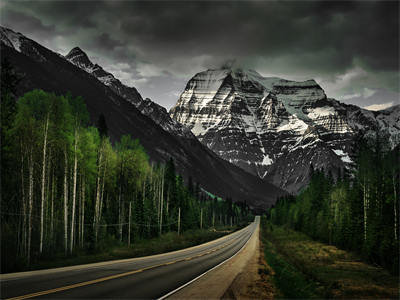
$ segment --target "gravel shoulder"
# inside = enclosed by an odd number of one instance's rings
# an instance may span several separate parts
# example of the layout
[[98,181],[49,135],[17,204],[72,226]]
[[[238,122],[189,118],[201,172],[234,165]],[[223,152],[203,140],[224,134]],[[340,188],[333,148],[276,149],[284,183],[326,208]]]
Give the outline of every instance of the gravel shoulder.
[[273,296],[273,287],[268,284],[263,275],[265,275],[264,266],[259,264],[263,262],[263,257],[260,253],[259,225],[247,244],[240,253],[225,263],[205,275],[191,284],[172,295],[169,299],[256,299],[271,299]]

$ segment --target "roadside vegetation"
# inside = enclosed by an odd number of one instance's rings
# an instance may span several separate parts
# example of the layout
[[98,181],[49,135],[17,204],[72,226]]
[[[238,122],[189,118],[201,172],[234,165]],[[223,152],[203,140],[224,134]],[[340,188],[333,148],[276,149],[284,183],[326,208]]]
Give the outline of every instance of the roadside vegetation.
[[159,164],[151,163],[139,140],[134,140],[127,134],[113,144],[108,135],[107,120],[101,114],[96,124],[91,124],[84,100],[71,94],[57,95],[36,89],[15,100],[15,87],[18,80],[10,67],[2,63],[1,94],[1,173],[1,273],[28,270],[51,258],[58,261],[72,257],[71,261],[78,261],[77,256],[87,256],[87,261],[92,261],[108,257],[127,257],[176,249],[217,237],[221,234],[203,230],[211,228],[244,224],[252,218],[248,207],[241,203],[236,204],[229,198],[219,201],[203,191],[201,186],[190,178],[185,179],[177,173],[173,159]]
[[274,279],[277,287],[281,292],[283,298],[353,298],[357,299],[372,298],[399,298],[399,184],[399,147],[392,149],[383,132],[376,132],[369,139],[361,138],[357,141],[351,174],[340,170],[335,176],[323,170],[315,170],[311,167],[311,179],[309,185],[296,196],[286,196],[278,200],[274,207],[270,209],[262,220],[262,237],[266,261],[274,271]]
[[265,258],[269,266],[274,271],[265,270],[265,272],[272,273],[274,282],[278,291],[275,298],[339,298],[362,299],[399,299],[398,277],[392,275],[386,270],[379,266],[367,264],[361,261],[360,256],[314,240],[303,233],[293,230],[286,226],[276,226],[263,217],[261,225],[261,240],[263,244]]
[[399,159],[400,155],[399,147],[392,149],[382,133],[376,132],[375,138],[370,140],[360,139],[354,160],[354,171],[350,174],[343,173],[335,178],[322,170],[312,171],[310,184],[297,196],[286,197],[278,200],[275,206],[268,213],[270,221],[277,225],[283,225],[302,232],[315,239],[330,245],[334,245],[342,249],[358,253],[367,263],[381,265],[395,275],[399,275],[399,195],[400,181],[399,172],[400,168]]

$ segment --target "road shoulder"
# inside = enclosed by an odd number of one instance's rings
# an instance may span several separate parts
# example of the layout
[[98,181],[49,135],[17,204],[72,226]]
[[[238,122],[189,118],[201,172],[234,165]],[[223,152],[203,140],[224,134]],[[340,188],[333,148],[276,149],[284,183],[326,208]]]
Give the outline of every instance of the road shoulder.
[[105,266],[130,263],[137,261],[156,259],[182,253],[188,253],[191,251],[212,245],[217,243],[228,238],[233,234],[237,233],[245,229],[246,227],[239,230],[210,241],[197,245],[186,248],[163,253],[147,256],[137,257],[122,259],[117,259],[91,263],[53,268],[27,271],[10,273],[0,274],[0,282],[3,281],[18,279],[34,276],[60,273],[68,271],[73,271],[96,268],[100,268]]
[[257,228],[245,247],[234,257],[214,270],[213,270],[189,285],[172,295],[169,299],[210,299],[233,298],[238,299],[255,298],[270,299],[267,293],[262,292],[266,287],[263,283],[262,273],[259,275],[260,253],[259,226]]
[[[265,261],[262,244],[259,237],[256,242],[256,248],[254,253],[245,266],[244,270],[237,275],[232,283],[221,298],[223,299],[273,299],[276,294],[276,290],[273,281],[273,277],[274,273],[271,267]],[[262,233],[259,232],[258,235]]]

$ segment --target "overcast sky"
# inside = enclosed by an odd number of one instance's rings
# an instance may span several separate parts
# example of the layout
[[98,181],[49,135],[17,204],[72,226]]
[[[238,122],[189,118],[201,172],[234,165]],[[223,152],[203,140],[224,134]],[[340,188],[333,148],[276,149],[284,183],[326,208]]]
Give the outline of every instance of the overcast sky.
[[128,86],[135,86],[144,97],[148,97],[169,109],[175,103],[187,82],[195,73],[211,68],[217,68],[227,61],[234,59],[238,66],[253,69],[266,76],[278,76],[286,79],[303,80],[314,78],[325,90],[328,96],[346,102],[373,109],[385,107],[399,103],[399,5],[398,1],[384,2],[359,1],[355,2],[321,1],[292,2],[286,1],[200,1],[173,1],[146,2],[136,1],[86,1],[82,2],[68,1],[2,1],[0,23],[33,39],[51,49],[65,55],[76,45],[88,54],[92,61],[99,64]]

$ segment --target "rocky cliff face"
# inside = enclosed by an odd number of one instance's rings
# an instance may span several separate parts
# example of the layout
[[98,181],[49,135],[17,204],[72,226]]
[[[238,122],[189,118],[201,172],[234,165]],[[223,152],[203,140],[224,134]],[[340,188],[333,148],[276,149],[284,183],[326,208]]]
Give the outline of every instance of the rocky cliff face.
[[392,144],[398,144],[400,140],[400,106],[381,112],[371,112],[352,105],[346,105],[327,97],[323,89],[313,80],[298,82],[272,77],[266,78],[252,70],[230,69],[208,70],[197,74],[190,80],[175,106],[171,109],[170,114],[174,119],[190,128],[200,141],[223,158],[293,193],[298,192],[308,181],[311,163],[316,168],[323,168],[331,171],[334,175],[350,165],[354,136],[361,131],[366,134],[375,128],[379,128],[387,132]]

